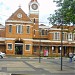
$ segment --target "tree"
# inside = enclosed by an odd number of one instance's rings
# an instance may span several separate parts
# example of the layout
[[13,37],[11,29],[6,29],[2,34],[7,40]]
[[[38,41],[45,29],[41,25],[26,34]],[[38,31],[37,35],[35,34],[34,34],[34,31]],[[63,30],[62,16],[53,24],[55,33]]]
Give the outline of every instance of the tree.
[[54,0],[54,2],[56,2],[58,9],[54,11],[56,12],[54,14],[50,14],[50,16],[48,17],[48,21],[49,20],[52,25],[53,23],[53,25],[62,23],[67,25],[68,23],[68,25],[72,24],[75,25],[75,0]]

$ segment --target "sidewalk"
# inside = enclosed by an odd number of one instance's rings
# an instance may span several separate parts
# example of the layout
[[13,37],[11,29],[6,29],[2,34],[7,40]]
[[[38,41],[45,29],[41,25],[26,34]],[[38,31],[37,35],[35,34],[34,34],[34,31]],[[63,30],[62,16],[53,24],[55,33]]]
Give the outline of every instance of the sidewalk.
[[[21,56],[12,56],[8,55],[3,58],[19,58],[32,59],[38,59],[39,57],[39,56],[35,57],[31,57]],[[60,59],[61,57],[40,57],[42,59]],[[61,58],[67,58],[70,59],[68,57],[63,57]]]
[[[63,70],[61,71],[61,66],[59,64],[54,63],[50,61],[50,62],[41,62],[40,64],[39,62],[33,62],[33,61],[32,62],[26,62],[31,65],[37,68],[39,68],[39,69],[42,68],[44,71],[50,72],[50,73],[55,73],[56,74],[56,73],[61,73],[62,74],[62,73],[74,73],[75,74],[75,67],[74,67],[74,70],[73,67],[63,66]],[[68,64],[74,64],[74,62]],[[75,65],[74,65],[75,66]]]
[[[0,75],[12,75],[9,73],[14,73],[14,74],[18,73],[18,74],[33,75],[53,75],[51,74],[55,75],[53,74],[57,75],[58,73],[58,75],[66,73],[64,74],[68,74],[71,75],[75,74],[75,66],[74,68],[75,64],[74,66],[75,62],[69,63],[68,60],[65,59],[69,59],[67,58],[63,58],[63,59],[67,61],[63,61],[63,69],[61,72],[60,58],[56,58],[42,57],[42,59],[49,59],[47,60],[42,60],[40,64],[38,61],[39,60],[35,60],[33,59],[38,59],[38,56],[37,58],[35,57],[17,57],[13,59],[15,59],[14,61],[10,56],[10,59],[8,60],[2,59],[5,61],[0,61],[0,69],[2,72],[1,71]],[[3,72],[8,72],[6,73],[1,73]],[[31,59],[33,60],[28,60]],[[11,58],[12,60],[10,60]],[[50,59],[52,60],[49,60]],[[8,73],[10,74],[7,74]]]
[[11,73],[0,72],[0,75],[11,75]]

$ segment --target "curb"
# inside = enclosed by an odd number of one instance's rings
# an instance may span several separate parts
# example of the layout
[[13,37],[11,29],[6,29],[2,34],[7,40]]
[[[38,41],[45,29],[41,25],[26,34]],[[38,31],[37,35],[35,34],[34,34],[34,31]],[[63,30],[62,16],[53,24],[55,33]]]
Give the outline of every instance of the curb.
[[[4,57],[5,58],[14,58],[23,59],[21,58],[26,59],[39,59],[39,57]],[[42,59],[58,59],[58,58],[46,57],[40,57]]]
[[[39,59],[39,57],[3,57],[6,58],[12,58],[23,59]],[[40,57],[40,59],[61,59],[61,57]],[[63,59],[70,59],[68,58],[64,58],[63,56]]]

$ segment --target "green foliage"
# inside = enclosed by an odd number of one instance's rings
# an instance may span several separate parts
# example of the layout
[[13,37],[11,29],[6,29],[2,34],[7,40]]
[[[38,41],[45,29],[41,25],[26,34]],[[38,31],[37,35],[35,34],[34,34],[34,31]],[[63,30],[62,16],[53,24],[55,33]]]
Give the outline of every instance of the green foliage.
[[17,46],[15,49],[15,53],[17,54],[19,50]]
[[49,15],[48,19],[50,22],[50,23],[54,25],[55,24],[60,24],[61,23],[66,24],[70,24],[68,25],[73,24],[74,26],[75,22],[75,0],[54,0],[54,2],[56,2],[58,9],[54,11],[56,12],[54,14],[50,14],[50,17]]

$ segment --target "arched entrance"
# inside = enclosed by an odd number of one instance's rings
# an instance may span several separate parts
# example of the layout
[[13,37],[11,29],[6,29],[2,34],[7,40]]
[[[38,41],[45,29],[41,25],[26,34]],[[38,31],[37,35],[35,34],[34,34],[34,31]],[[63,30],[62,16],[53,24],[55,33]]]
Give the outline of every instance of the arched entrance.
[[22,40],[18,41],[20,40],[16,40],[15,43],[15,54],[20,55],[24,54],[23,53],[23,41]]

